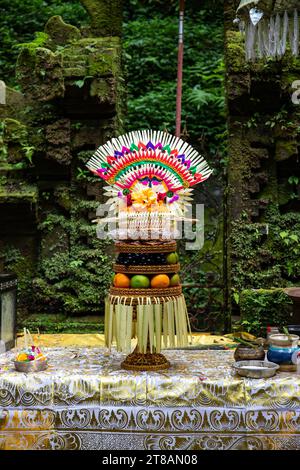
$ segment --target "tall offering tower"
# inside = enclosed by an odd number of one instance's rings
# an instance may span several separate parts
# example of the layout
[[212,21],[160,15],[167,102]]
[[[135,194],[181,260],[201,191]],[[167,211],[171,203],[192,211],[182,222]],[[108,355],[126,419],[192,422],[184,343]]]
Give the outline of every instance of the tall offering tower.
[[162,344],[165,347],[185,346],[188,342],[189,320],[178,272],[180,268],[175,239],[178,238],[177,222],[185,220],[186,209],[192,198],[192,186],[206,180],[212,174],[206,162],[190,145],[178,138],[164,132],[147,130],[132,132],[114,139],[99,147],[95,154],[87,163],[87,167],[110,185],[105,187],[105,195],[109,197],[110,215],[98,222],[113,224],[107,235],[114,239],[117,257],[114,267],[115,274],[109,294],[105,302],[105,333],[106,345],[110,348],[114,340],[118,351],[129,353],[131,349],[131,338],[137,337],[137,345],[134,351],[128,355],[122,365],[123,369],[136,370],[159,370],[168,368],[170,364],[161,353]]

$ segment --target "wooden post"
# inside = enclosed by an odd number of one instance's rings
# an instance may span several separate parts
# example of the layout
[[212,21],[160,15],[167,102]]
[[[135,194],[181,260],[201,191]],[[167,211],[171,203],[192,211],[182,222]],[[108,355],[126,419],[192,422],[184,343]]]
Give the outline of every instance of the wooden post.
[[181,134],[181,118],[182,96],[182,86],[183,64],[184,36],[183,32],[184,16],[184,0],[180,0],[179,9],[179,24],[178,47],[178,57],[177,80],[177,85],[176,108],[176,131],[175,133],[178,138]]

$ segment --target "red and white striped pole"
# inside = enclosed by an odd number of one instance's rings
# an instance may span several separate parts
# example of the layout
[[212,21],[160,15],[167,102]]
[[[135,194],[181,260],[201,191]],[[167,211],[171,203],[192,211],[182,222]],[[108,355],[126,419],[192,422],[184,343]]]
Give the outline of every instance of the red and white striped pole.
[[177,80],[177,84],[176,107],[176,131],[175,133],[178,138],[181,134],[181,120],[182,98],[182,86],[183,64],[184,37],[183,27],[184,23],[184,10],[185,2],[184,0],[180,0],[179,9],[179,24],[178,47],[178,57]]

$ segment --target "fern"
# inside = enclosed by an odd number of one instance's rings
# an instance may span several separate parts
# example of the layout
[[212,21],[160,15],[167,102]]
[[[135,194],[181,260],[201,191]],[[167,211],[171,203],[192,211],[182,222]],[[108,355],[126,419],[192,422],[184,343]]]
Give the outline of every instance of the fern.
[[209,104],[213,104],[217,106],[218,107],[224,106],[224,100],[223,96],[219,96],[213,93],[214,92],[207,91],[201,88],[200,85],[196,85],[190,93],[187,99],[188,102],[196,106],[196,109],[199,110],[204,106],[208,105]]
[[36,48],[44,46],[47,41],[49,37],[47,33],[43,32],[36,32],[35,34],[35,38],[32,42],[26,43],[20,43],[14,46],[14,47],[21,48],[27,48],[28,50],[33,52]]

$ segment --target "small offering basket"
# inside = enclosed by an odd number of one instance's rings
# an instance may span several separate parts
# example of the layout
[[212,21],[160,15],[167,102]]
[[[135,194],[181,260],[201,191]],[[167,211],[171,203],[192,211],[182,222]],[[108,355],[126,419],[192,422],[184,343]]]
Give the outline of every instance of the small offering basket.
[[27,373],[32,372],[37,372],[46,370],[48,366],[47,357],[43,354],[38,346],[34,342],[29,330],[24,327],[24,348],[18,353],[14,362],[15,369],[19,372]]
[[48,366],[48,364],[47,360],[39,360],[37,359],[29,362],[21,361],[14,361],[15,369],[19,372],[27,373],[32,372],[37,372],[46,370]]

